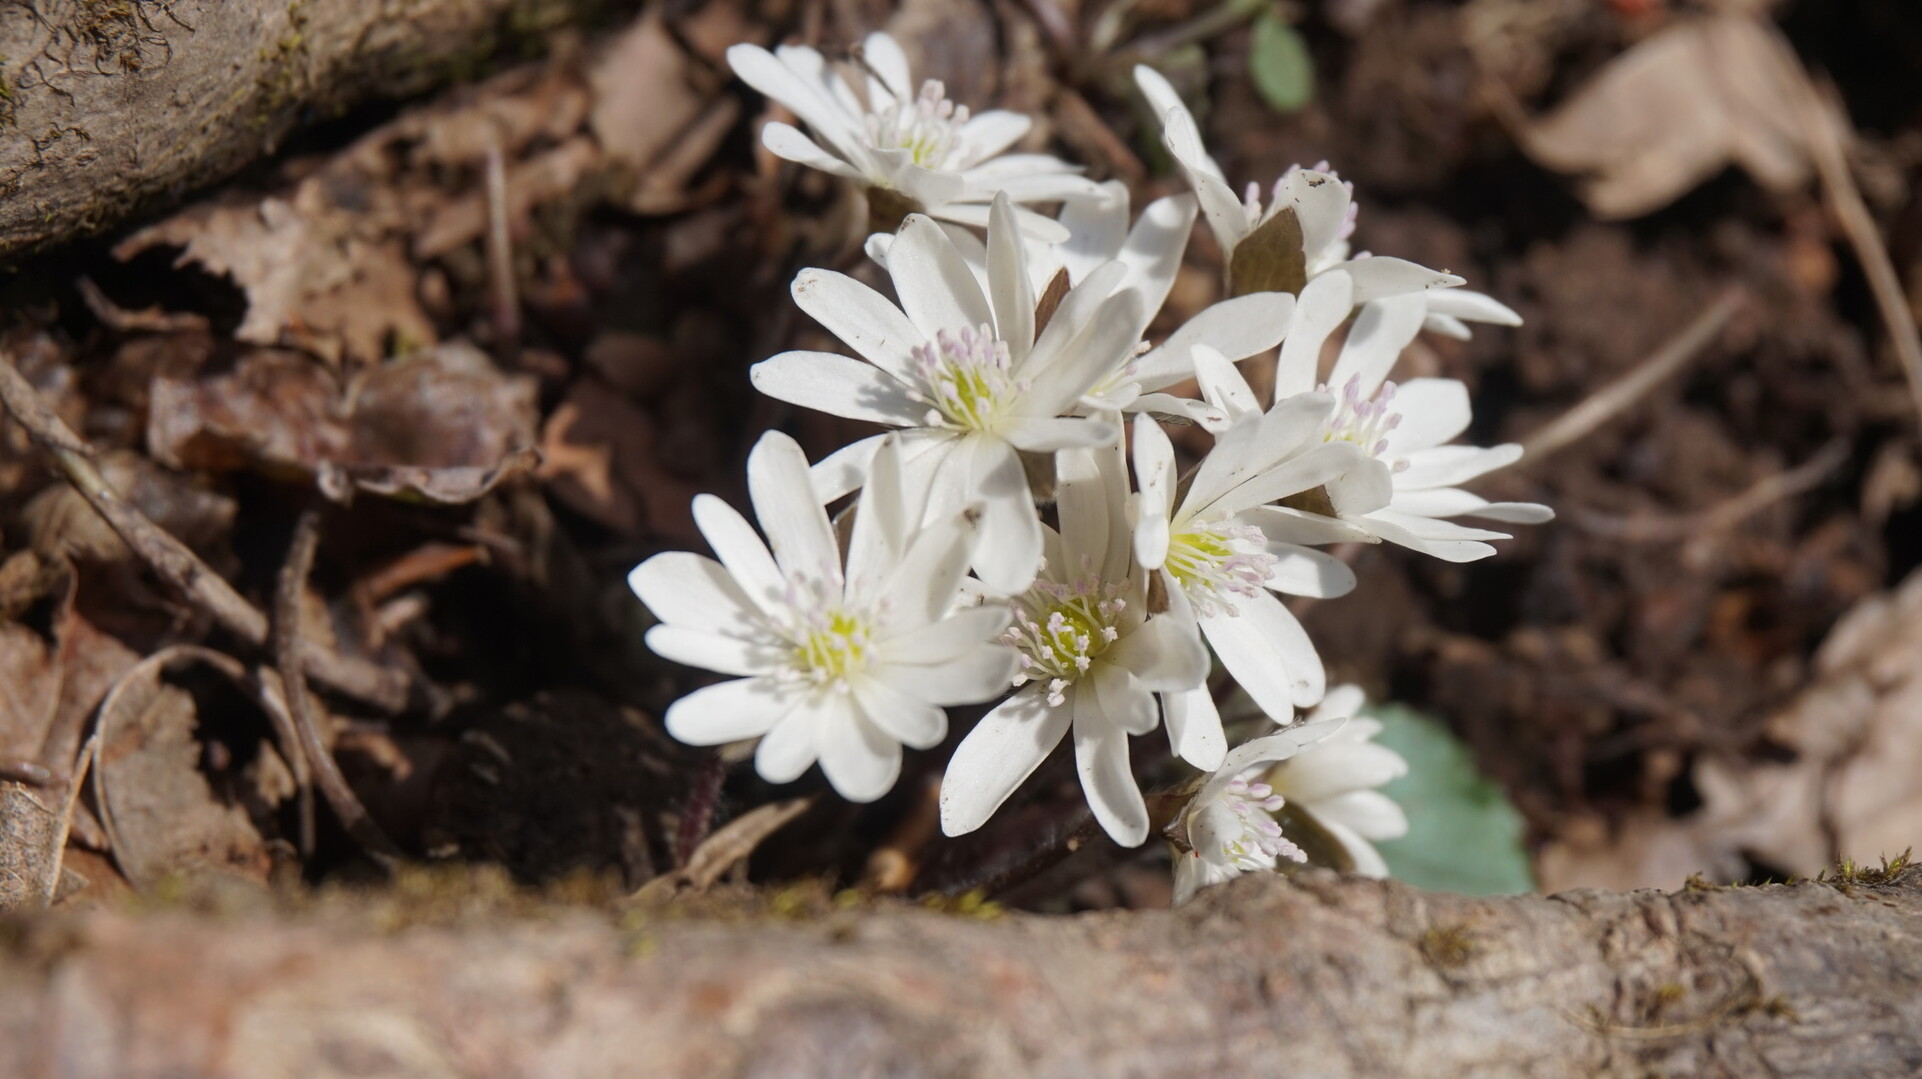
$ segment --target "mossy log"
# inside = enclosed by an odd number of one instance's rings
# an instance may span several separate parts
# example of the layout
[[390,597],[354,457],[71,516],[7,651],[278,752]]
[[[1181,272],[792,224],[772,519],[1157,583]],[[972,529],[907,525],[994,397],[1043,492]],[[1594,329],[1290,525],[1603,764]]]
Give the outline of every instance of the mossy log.
[[860,1077],[1474,1076],[1478,1079],[1625,1076],[1911,1077],[1922,1073],[1922,870],[1836,882],[1624,894],[1579,892],[1549,897],[1465,898],[1315,871],[1297,878],[1245,877],[1179,910],[1056,917],[946,913],[890,903],[837,904],[776,895],[731,909],[665,907],[616,913],[589,907],[498,907],[493,915],[425,916],[393,898],[325,902],[302,909],[52,913],[0,924],[0,1037],[12,1074],[61,1077],[280,1076]]
[[361,100],[420,92],[606,3],[593,0],[37,0],[0,4],[0,261],[98,230],[228,175],[278,144],[298,124],[328,117]]

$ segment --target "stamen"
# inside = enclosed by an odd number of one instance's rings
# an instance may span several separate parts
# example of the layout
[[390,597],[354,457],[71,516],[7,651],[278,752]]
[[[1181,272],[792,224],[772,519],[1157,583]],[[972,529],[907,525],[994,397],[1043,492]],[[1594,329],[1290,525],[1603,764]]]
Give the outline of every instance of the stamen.
[[1006,344],[995,337],[991,327],[984,323],[977,328],[938,332],[933,343],[915,347],[911,353],[921,386],[909,392],[912,399],[931,407],[924,421],[930,426],[950,426],[969,430],[995,432],[1009,405],[1027,386],[1012,377],[1010,355]]
[[936,170],[958,168],[963,147],[959,130],[970,118],[969,108],[955,104],[946,97],[944,84],[939,80],[925,80],[917,97],[907,103],[895,103],[868,115],[866,125],[869,144],[881,149],[904,149],[910,151],[913,164]]
[[1029,592],[1014,602],[1015,624],[1002,634],[1002,642],[1016,648],[1020,666],[1012,682],[1016,686],[1047,678],[1049,704],[1058,707],[1065,703],[1065,692],[1119,636],[1118,622],[1126,607],[1122,585],[1105,584],[1092,573],[1078,581],[1067,585],[1045,580],[1038,581]]
[[842,605],[842,584],[838,570],[819,577],[790,576],[784,595],[791,620],[786,632],[792,648],[788,676],[817,685],[846,685],[849,677],[865,669],[873,657],[873,642],[886,617],[886,599],[879,601],[872,609],[850,609]]
[[[1344,385],[1340,402],[1321,428],[1322,442],[1344,441],[1359,445],[1369,456],[1379,458],[1389,447],[1388,435],[1399,426],[1402,416],[1391,408],[1396,390],[1394,381],[1385,382],[1372,398],[1364,399],[1360,395],[1359,378],[1356,374]],[[1404,458],[1390,463],[1391,470],[1399,472],[1408,466]]]
[[1202,616],[1223,612],[1231,616],[1239,613],[1231,596],[1259,596],[1278,559],[1267,552],[1261,530],[1247,525],[1211,524],[1191,526],[1189,530],[1172,536],[1164,565]]
[[1283,835],[1281,825],[1271,816],[1286,803],[1269,785],[1236,777],[1220,798],[1242,825],[1239,832],[1223,839],[1221,850],[1224,856],[1243,870],[1258,870],[1272,868],[1275,859],[1281,856],[1301,864],[1307,861],[1306,851]]

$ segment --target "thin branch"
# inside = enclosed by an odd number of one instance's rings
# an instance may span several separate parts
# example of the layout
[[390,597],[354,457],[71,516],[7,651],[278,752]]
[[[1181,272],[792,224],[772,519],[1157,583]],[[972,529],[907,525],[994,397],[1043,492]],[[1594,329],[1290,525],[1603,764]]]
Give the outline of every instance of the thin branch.
[[404,855],[371,818],[340,772],[336,761],[319,734],[319,713],[306,684],[299,628],[302,598],[318,545],[320,512],[312,506],[303,512],[297,524],[291,548],[278,580],[273,627],[274,652],[280,671],[285,698],[299,740],[316,782],[346,830],[382,868],[391,872]]
[[1838,438],[1828,443],[1799,466],[1763,477],[1736,495],[1700,512],[1672,516],[1619,518],[1571,508],[1569,514],[1580,528],[1597,536],[1628,543],[1655,543],[1672,542],[1724,531],[1777,502],[1796,497],[1818,486],[1848,459],[1850,446],[1847,439]]
[[[11,356],[0,351],[0,404],[48,455],[67,480],[149,568],[190,603],[248,644],[263,648],[269,643],[268,619],[180,541],[159,527],[120,496],[101,474],[92,451],[46,404],[15,366]],[[406,705],[409,685],[401,673],[341,654],[315,642],[304,642],[301,653],[303,668],[331,689],[387,711],[398,711]]]
[[1636,367],[1524,439],[1524,462],[1532,464],[1578,441],[1627,410],[1703,351],[1747,300],[1747,291],[1737,284],[1724,290],[1708,308]]

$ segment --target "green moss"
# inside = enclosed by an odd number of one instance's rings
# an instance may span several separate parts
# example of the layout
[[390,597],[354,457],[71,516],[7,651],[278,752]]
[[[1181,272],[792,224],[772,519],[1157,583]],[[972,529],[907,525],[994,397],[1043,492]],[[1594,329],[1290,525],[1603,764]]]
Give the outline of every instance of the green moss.
[[1473,955],[1476,949],[1472,938],[1465,925],[1433,926],[1425,931],[1420,942],[1420,949],[1430,964],[1441,970],[1451,970],[1463,966]]

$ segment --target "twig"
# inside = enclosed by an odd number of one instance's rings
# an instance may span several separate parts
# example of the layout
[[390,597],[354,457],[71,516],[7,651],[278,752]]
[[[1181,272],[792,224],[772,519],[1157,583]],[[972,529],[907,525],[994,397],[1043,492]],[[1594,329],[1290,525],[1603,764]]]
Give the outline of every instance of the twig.
[[686,867],[708,836],[727,771],[727,765],[720,752],[711,752],[696,773],[693,787],[683,808],[672,854],[678,867]]
[[1629,543],[1652,543],[1671,542],[1727,529],[1774,503],[1800,495],[1817,486],[1848,459],[1849,441],[1838,438],[1825,445],[1800,466],[1764,477],[1736,495],[1698,513],[1662,517],[1620,519],[1574,509],[1569,512],[1580,528],[1593,534]]
[[486,234],[486,254],[489,271],[493,321],[498,345],[504,359],[511,361],[518,350],[521,331],[521,310],[517,292],[508,207],[504,154],[498,144],[487,148],[485,159],[485,180],[488,214],[488,230]]
[[1878,309],[1903,368],[1917,411],[1918,421],[1922,421],[1922,339],[1898,273],[1853,177],[1837,130],[1848,123],[1847,113],[1831,86],[1825,94],[1798,64],[1798,112],[1806,147],[1815,164],[1827,201],[1866,275]]
[[1581,439],[1625,411],[1703,351],[1747,300],[1747,291],[1734,284],[1725,289],[1709,307],[1633,369],[1525,438],[1523,462],[1533,463]]
[[[263,648],[269,643],[268,619],[185,546],[127,503],[102,476],[90,447],[53,413],[14,365],[11,355],[0,351],[0,404],[50,457],[68,481],[147,566],[188,601],[248,644]],[[315,679],[335,690],[387,711],[398,711],[407,704],[407,679],[398,672],[343,655],[312,641],[301,645],[301,664]]]
[[285,698],[302,748],[319,787],[347,831],[382,868],[390,872],[404,856],[369,815],[340,772],[338,765],[320,736],[317,709],[306,684],[299,628],[303,592],[318,547],[320,512],[311,506],[299,517],[290,550],[278,580],[273,627],[274,652],[280,671]]

